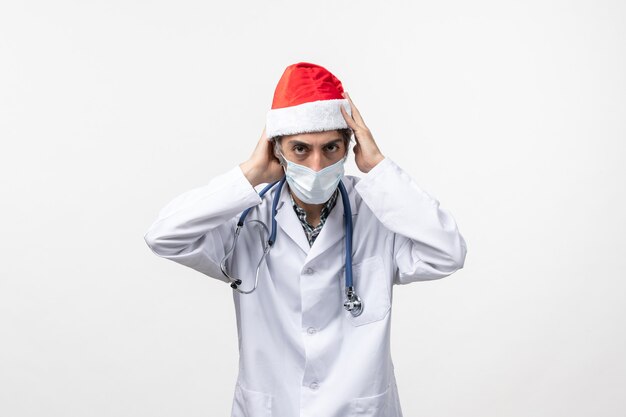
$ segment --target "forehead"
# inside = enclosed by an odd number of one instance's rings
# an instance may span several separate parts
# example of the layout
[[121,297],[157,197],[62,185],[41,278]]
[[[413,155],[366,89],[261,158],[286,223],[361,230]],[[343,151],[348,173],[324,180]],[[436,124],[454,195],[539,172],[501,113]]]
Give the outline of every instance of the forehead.
[[292,143],[302,143],[307,144],[313,146],[326,144],[330,142],[338,140],[341,141],[343,136],[336,130],[331,131],[315,132],[291,135],[287,135],[283,137],[283,142],[287,144]]

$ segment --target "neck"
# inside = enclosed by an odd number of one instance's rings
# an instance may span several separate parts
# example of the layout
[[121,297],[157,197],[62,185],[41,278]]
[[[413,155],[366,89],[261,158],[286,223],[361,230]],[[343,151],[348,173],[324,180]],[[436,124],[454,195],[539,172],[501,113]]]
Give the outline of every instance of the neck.
[[313,225],[318,225],[321,214],[321,211],[325,204],[325,203],[316,204],[312,204],[306,203],[300,200],[290,189],[289,191],[294,200],[298,206],[305,210],[308,222]]

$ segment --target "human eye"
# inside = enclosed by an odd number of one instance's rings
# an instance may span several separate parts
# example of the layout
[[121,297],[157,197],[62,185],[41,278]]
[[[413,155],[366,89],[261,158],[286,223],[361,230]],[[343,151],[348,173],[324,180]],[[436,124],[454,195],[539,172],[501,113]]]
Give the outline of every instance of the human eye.
[[338,150],[339,150],[339,146],[336,144],[330,144],[326,146],[326,150],[330,152],[334,152]]
[[306,148],[305,146],[301,145],[294,145],[292,149],[295,154],[301,155],[305,153],[307,149]]

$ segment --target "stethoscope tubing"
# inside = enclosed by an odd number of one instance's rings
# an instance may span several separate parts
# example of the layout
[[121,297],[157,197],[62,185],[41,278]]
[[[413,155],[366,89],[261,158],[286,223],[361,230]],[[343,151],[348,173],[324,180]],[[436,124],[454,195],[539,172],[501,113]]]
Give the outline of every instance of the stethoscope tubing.
[[[226,266],[227,259],[231,256],[234,251],[241,229],[244,225],[247,216],[253,207],[248,208],[243,211],[238,221],[232,246],[226,253],[220,264],[221,271],[231,282],[231,287],[235,290],[244,294],[248,294],[252,292],[257,288],[260,268],[261,264],[268,254],[276,240],[277,231],[276,212],[280,194],[286,180],[286,175],[280,180],[267,184],[259,193],[260,199],[278,183],[278,186],[274,192],[271,213],[272,220],[271,233],[265,246],[263,254],[257,266],[254,286],[251,290],[245,291],[238,288],[242,281],[229,275]],[[344,307],[351,312],[352,316],[357,316],[361,314],[363,308],[361,300],[356,293],[353,286],[352,255],[352,248],[353,226],[351,207],[348,194],[342,181],[340,179],[338,186],[341,196],[344,209],[345,256],[345,290],[347,299],[344,303]]]
[[345,243],[345,256],[346,260],[345,264],[346,284],[346,288],[353,286],[352,273],[352,244],[353,228],[351,207],[346,189],[341,180],[338,185],[342,199],[344,210],[344,225],[346,242]]

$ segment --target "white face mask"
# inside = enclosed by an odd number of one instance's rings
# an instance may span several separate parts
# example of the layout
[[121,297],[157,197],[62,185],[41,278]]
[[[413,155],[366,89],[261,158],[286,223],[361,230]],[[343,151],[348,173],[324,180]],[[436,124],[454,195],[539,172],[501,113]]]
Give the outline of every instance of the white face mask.
[[287,164],[285,168],[286,178],[290,188],[299,199],[305,203],[312,204],[318,204],[325,203],[331,196],[344,174],[344,164],[347,157],[347,152],[345,156],[337,162],[317,172],[305,166],[294,163],[283,157]]

